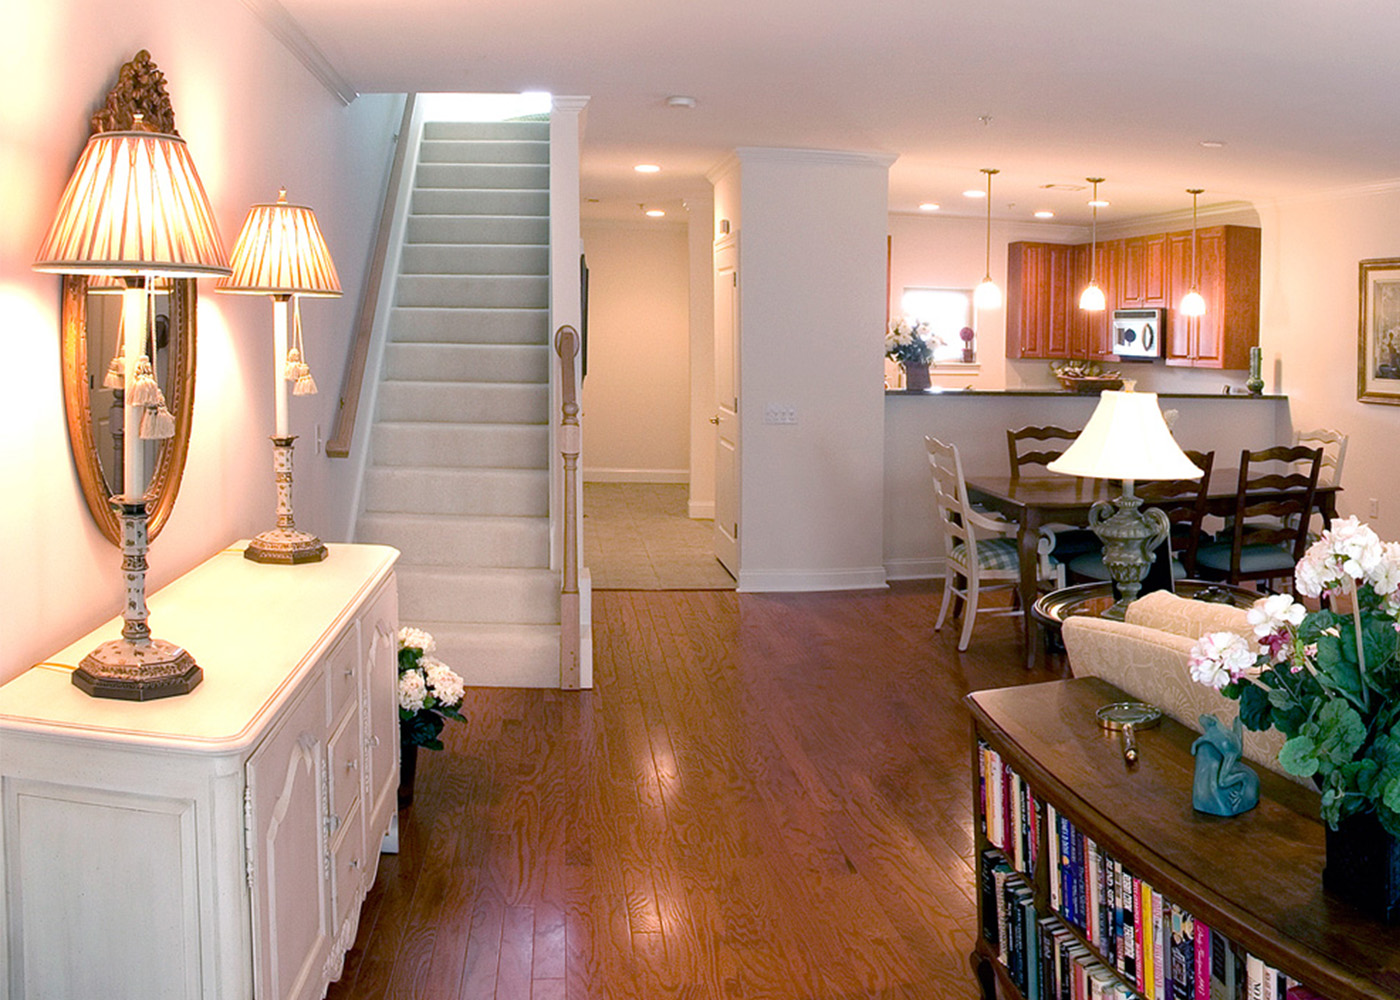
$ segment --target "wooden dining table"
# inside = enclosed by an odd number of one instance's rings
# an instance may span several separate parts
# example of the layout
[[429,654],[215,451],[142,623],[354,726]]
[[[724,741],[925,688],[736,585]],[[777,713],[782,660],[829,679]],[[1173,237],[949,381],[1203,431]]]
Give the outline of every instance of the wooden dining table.
[[[1122,494],[1120,482],[1060,475],[1009,477],[975,476],[966,479],[969,500],[1018,524],[1019,578],[1018,589],[1022,609],[1029,609],[1037,597],[1039,531],[1047,524],[1088,525],[1090,508],[1099,501],[1109,501]],[[1208,490],[1208,513],[1221,516],[1233,514],[1239,479],[1239,469],[1213,469]],[[1328,526],[1336,515],[1336,499],[1340,486],[1318,484],[1313,505]],[[1033,668],[1038,657],[1039,626],[1028,612],[1022,615],[1027,669]],[[1187,496],[1176,500],[1154,501],[1154,506],[1194,505],[1194,497]]]

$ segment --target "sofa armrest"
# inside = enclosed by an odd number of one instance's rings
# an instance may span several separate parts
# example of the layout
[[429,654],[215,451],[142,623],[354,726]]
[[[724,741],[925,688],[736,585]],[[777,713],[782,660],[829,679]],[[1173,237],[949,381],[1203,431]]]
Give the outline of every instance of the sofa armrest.
[[[1213,713],[1228,727],[1238,713],[1238,705],[1215,690],[1192,680],[1187,663],[1194,638],[1135,624],[1075,615],[1064,622],[1062,635],[1074,677],[1101,677],[1135,698],[1156,706],[1171,717],[1194,731],[1201,732],[1200,715]],[[1253,762],[1299,782],[1279,766],[1276,755],[1284,740],[1278,731],[1258,733],[1245,730],[1243,755]]]

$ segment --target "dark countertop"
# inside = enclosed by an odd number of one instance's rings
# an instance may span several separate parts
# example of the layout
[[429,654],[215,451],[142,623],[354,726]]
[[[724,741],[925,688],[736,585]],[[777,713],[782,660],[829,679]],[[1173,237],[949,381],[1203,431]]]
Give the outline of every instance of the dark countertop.
[[[1077,393],[1062,389],[1022,389],[988,390],[933,387],[928,390],[917,391],[901,390],[885,390],[886,397],[907,397],[953,395],[971,396],[1063,397],[1068,398],[1095,398],[1098,393]],[[1157,392],[1158,397],[1165,399],[1221,399],[1244,400],[1287,400],[1288,396],[1267,393],[1257,396],[1241,393],[1189,393]]]

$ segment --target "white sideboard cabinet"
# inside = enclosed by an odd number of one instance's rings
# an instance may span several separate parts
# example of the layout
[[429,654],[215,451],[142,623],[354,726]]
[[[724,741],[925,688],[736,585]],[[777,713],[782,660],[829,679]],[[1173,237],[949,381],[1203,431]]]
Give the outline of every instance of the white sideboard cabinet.
[[395,813],[398,760],[395,550],[377,545],[331,545],[325,562],[298,566],[259,565],[243,558],[241,544],[224,551],[150,597],[152,633],[188,648],[204,671],[204,681],[189,695],[142,703],[90,698],[72,685],[69,674],[86,652],[121,632],[117,618],[0,687],[0,848],[4,893],[0,916],[0,979],[12,1000],[317,1000],[340,971],[377,865],[381,841]]

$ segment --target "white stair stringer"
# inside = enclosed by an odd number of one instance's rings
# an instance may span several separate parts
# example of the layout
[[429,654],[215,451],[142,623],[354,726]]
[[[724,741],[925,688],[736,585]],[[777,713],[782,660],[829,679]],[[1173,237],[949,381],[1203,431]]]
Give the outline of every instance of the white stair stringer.
[[560,683],[560,573],[550,568],[550,371],[549,124],[542,121],[488,123],[428,123],[423,126],[380,372],[355,538],[397,546],[402,554],[397,570],[401,621],[430,631],[438,643],[438,656],[474,686],[558,687]]

